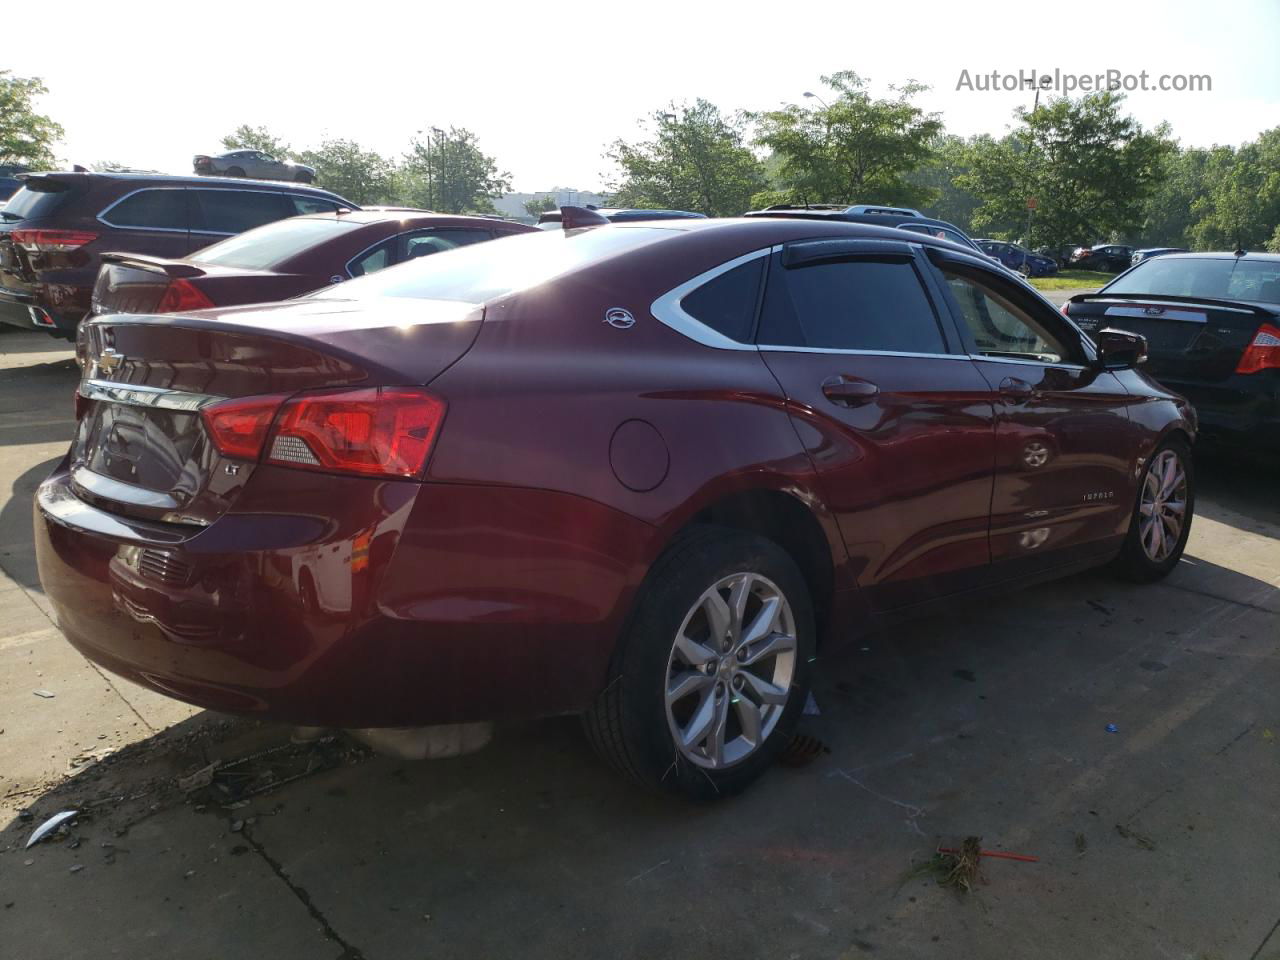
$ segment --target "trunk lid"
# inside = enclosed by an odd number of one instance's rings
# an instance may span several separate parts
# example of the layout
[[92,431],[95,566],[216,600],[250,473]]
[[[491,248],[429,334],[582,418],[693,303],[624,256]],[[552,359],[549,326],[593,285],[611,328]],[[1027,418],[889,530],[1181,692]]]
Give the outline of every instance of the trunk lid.
[[374,302],[306,301],[209,311],[188,315],[124,315],[99,317],[82,324],[77,351],[82,370],[77,431],[71,450],[72,484],[77,496],[100,509],[142,519],[200,527],[212,522],[233,504],[257,468],[255,464],[222,457],[206,433],[199,410],[222,399],[345,386],[402,386],[427,384],[470,349],[482,322],[483,308],[469,303],[388,299]]
[[1070,318],[1089,335],[1109,326],[1143,335],[1148,341],[1148,361],[1145,368],[1156,379],[1183,384],[1218,384],[1232,376],[1245,350],[1262,324],[1275,319],[1272,310],[1242,302],[1189,297],[1141,295],[1103,294],[1076,296],[1071,301]]

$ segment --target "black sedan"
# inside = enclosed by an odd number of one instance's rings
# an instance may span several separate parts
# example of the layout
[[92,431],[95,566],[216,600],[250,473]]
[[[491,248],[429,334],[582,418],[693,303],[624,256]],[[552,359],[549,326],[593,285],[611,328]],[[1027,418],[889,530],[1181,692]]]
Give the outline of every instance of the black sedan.
[[1199,413],[1202,439],[1254,452],[1280,454],[1280,254],[1224,253],[1171,254],[1144,260],[1094,294],[1074,296],[1061,310],[1090,335],[1109,326],[1141,334],[1148,340],[1147,373],[1192,401]]

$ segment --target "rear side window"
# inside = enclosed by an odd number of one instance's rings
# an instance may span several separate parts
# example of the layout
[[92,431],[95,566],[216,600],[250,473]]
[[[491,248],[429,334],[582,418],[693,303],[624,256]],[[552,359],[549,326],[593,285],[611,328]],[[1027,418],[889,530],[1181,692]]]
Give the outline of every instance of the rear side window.
[[293,215],[295,211],[293,205],[283,193],[227,189],[198,189],[189,191],[194,201],[192,230],[196,232],[235,234]]
[[759,338],[761,345],[810,347],[815,348],[940,354],[948,352],[934,311],[912,263],[861,259],[784,269],[777,260],[766,289]]
[[453,229],[443,228],[414,233],[405,237],[405,246],[402,258],[408,260],[492,239],[492,233],[483,230],[460,228]]
[[360,224],[333,218],[291,218],[277,221],[211,245],[192,258],[200,262],[245,269],[270,269],[332,238],[359,228]]
[[323,197],[314,197],[295,194],[291,194],[286,197],[292,205],[294,214],[300,215],[322,213],[332,213],[339,209],[341,205],[337,202]]
[[704,284],[681,299],[681,306],[684,311],[698,321],[731,339],[741,342],[750,342],[757,307],[760,283],[763,275],[766,258],[761,256],[725,272]]
[[116,202],[100,214],[100,219],[114,226],[146,229],[187,230],[186,192],[182,189],[144,189],[133,193]]

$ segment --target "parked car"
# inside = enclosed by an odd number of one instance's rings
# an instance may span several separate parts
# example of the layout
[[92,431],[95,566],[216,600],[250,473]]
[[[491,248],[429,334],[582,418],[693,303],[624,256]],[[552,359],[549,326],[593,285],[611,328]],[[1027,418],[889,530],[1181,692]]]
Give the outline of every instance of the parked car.
[[245,177],[267,180],[288,181],[309,184],[314,181],[316,172],[311,166],[280,160],[260,150],[238,149],[215,155],[198,154],[193,159],[193,170],[196,175],[207,176]]
[[1093,343],[1041,296],[992,260],[941,241],[855,223],[774,217],[611,224],[583,209],[570,220],[599,227],[522,235],[425,258],[283,303],[150,317],[95,316],[80,328],[78,428],[68,455],[36,492],[36,553],[42,587],[68,640],[92,660],[145,686],[205,707],[330,728],[399,728],[580,712],[600,753],[641,783],[710,800],[746,787],[787,744],[806,701],[816,656],[894,618],[1109,562],[1128,578],[1154,581],[1174,568],[1185,544],[1195,498],[1190,405],[1139,372],[1142,338],[1108,331]]
[[1280,254],[1195,253],[1165,255],[1143,261],[1092,295],[1072,297],[1061,309],[1090,335],[1114,323],[1147,337],[1150,345],[1146,372],[1196,405],[1205,441],[1251,451],[1280,454]]
[[276,221],[211,245],[185,258],[169,259],[139,254],[105,253],[93,293],[93,314],[166,312],[282,300],[424,256],[487,240],[535,231],[533,227],[489,218],[439,215],[417,210],[342,210]]
[[[599,208],[590,205],[586,209],[593,211],[611,222],[631,222],[676,219],[706,219],[704,214],[682,210],[627,208]],[[562,221],[562,214],[559,209],[540,214],[537,226],[543,229],[559,230]]]
[[1058,272],[1058,265],[1053,258],[1034,253],[1019,244],[984,238],[973,241],[983,252],[997,260],[1010,269],[1029,277],[1052,276]]
[[915,210],[862,204],[858,205],[776,205],[757,211],[746,212],[745,217],[780,217],[850,222],[892,227],[951,241],[969,248],[982,257],[989,256],[960,228],[948,222],[925,217]]
[[269,222],[302,214],[356,207],[336,194],[303,185],[120,173],[54,172],[21,175],[24,185],[0,211],[0,322],[29,329],[33,326],[60,337],[72,338],[77,325],[90,309],[91,296],[103,252],[122,252],[167,258],[182,257],[213,242]]
[[1097,246],[1077,248],[1072,254],[1069,265],[1074,268],[1110,272],[1120,272],[1129,268],[1134,248],[1125,245],[1109,244]]
[[1156,248],[1147,248],[1135,250],[1131,256],[1130,265],[1135,265],[1143,260],[1172,253],[1182,253],[1189,252],[1187,248],[1169,247],[1160,247]]

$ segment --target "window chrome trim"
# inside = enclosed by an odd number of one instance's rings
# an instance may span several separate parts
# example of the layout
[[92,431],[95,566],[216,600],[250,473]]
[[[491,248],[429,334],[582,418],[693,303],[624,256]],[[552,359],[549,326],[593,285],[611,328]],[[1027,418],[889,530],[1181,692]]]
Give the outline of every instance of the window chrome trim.
[[790,346],[759,344],[758,349],[763,352],[784,352],[887,357],[962,360],[968,361],[972,359],[969,355],[962,353],[939,353],[858,349],[830,348],[806,346]]
[[1054,362],[1039,360],[989,356],[981,354],[969,354],[967,358],[977,361],[1024,365],[1032,365],[1040,367],[1050,367],[1069,370],[1082,371],[1093,368],[1085,365],[1068,362]]
[[650,307],[651,314],[662,323],[689,339],[708,347],[725,350],[750,351],[759,349],[755,344],[740,342],[727,337],[688,314],[681,306],[682,299],[710,281],[735,268],[751,261],[769,256],[782,249],[780,244],[756,250],[714,267],[688,280],[654,300]]
[[119,383],[94,379],[84,379],[78,387],[79,394],[86,399],[103,401],[145,407],[194,412],[206,406],[227,399],[221,396],[193,393],[150,386]]

